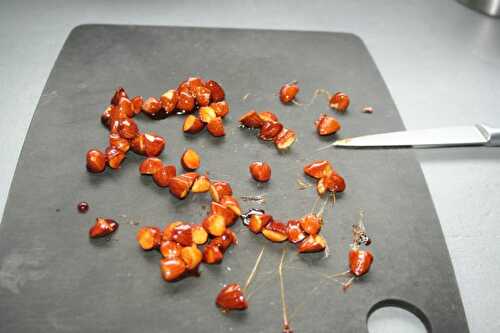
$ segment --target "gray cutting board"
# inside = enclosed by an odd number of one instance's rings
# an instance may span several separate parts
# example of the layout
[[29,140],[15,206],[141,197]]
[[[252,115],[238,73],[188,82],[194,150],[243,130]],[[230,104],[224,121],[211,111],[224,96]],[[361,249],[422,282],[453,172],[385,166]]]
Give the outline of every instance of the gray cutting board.
[[[289,247],[285,280],[291,323],[296,332],[365,332],[368,313],[383,305],[398,305],[416,313],[433,332],[468,332],[468,328],[450,259],[435,210],[418,162],[412,150],[328,150],[313,152],[331,139],[319,139],[312,125],[321,112],[333,114],[322,97],[307,109],[297,106],[282,106],[275,95],[281,84],[297,78],[302,88],[298,98],[307,103],[316,88],[345,91],[353,98],[349,113],[338,116],[342,124],[341,137],[405,129],[382,78],[362,41],[352,34],[340,33],[88,25],[73,29],[51,73],[34,116],[19,161],[0,229],[0,332],[280,332],[281,312],[276,271],[282,247]],[[232,110],[226,121],[227,137],[218,140],[205,133],[189,138],[181,133],[182,116],[157,121],[136,117],[143,130],[155,130],[169,140],[162,159],[176,164],[182,151],[189,146],[202,153],[202,171],[209,171],[211,177],[230,181],[237,195],[267,194],[266,205],[243,203],[244,208],[260,207],[282,220],[300,217],[309,211],[316,197],[314,189],[299,191],[294,188],[304,164],[315,159],[329,159],[347,181],[347,190],[326,213],[322,232],[330,245],[330,256],[314,255],[298,256],[291,245],[275,244],[254,235],[237,223],[240,245],[230,250],[221,266],[203,266],[200,278],[191,277],[169,285],[159,277],[159,253],[139,251],[135,241],[136,225],[163,224],[178,219],[199,223],[209,207],[208,195],[199,195],[180,202],[153,184],[151,178],[139,176],[137,168],[141,157],[130,152],[121,170],[93,176],[85,171],[84,153],[91,147],[105,148],[108,134],[98,120],[116,86],[123,85],[131,95],[157,96],[192,74],[216,80],[225,88]],[[374,263],[371,272],[344,294],[339,285],[323,276],[345,270],[352,225],[357,220],[359,208],[366,210],[366,226],[373,240]],[[258,140],[253,133],[238,127],[237,118],[250,108],[274,110],[285,125],[298,131],[299,139],[288,153],[279,154],[272,145]],[[250,307],[246,313],[221,314],[214,305],[215,296],[224,283],[245,281],[262,245],[267,246],[262,263],[251,289]],[[111,240],[88,241],[87,230],[97,216],[113,217],[122,224]],[[268,185],[258,185],[248,177],[248,164],[256,159],[270,162],[274,176]],[[91,208],[87,214],[78,214],[75,207],[80,200],[89,201]],[[358,111],[366,104],[376,109],[372,116]]]

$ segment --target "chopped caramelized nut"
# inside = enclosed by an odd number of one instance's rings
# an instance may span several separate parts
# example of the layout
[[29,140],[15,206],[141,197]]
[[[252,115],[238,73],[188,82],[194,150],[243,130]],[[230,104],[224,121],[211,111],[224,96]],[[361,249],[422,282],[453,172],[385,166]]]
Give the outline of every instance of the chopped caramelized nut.
[[325,250],[327,245],[326,241],[321,235],[317,234],[318,235],[311,235],[309,236],[300,244],[298,249],[299,253],[303,253],[318,252]]
[[185,170],[195,170],[200,167],[201,162],[198,154],[195,150],[191,149],[186,149],[183,154],[181,158],[181,163]]
[[203,129],[205,125],[200,119],[200,118],[194,115],[188,115],[185,119],[183,126],[183,131],[187,133],[194,134],[198,133]]
[[144,250],[151,250],[157,248],[159,248],[162,240],[162,233],[159,228],[155,227],[147,226],[149,227],[144,227],[140,228],[136,236],[136,239],[140,246]]
[[265,237],[273,242],[282,242],[288,239],[288,235],[287,228],[282,222],[276,221],[272,220],[274,221],[270,221],[262,230],[262,233]]
[[181,258],[162,258],[160,261],[160,268],[162,277],[165,281],[170,282],[174,281],[178,279],[183,275],[186,270],[186,266],[184,262]]

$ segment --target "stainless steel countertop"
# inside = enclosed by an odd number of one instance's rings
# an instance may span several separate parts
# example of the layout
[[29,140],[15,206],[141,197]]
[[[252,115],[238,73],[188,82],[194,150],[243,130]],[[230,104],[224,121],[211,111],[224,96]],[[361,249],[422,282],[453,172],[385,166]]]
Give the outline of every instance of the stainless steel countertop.
[[[300,30],[342,31],[356,33],[364,40],[389,88],[408,129],[455,125],[467,125],[481,122],[500,127],[500,21],[475,12],[451,0],[419,1],[371,1],[367,0],[335,1],[248,1],[244,3],[212,0],[198,3],[187,1],[164,1],[138,2],[126,1],[48,1],[5,1],[0,4],[0,97],[2,103],[2,119],[0,126],[0,214],[2,214],[17,160],[34,110],[54,62],[70,30],[81,23],[99,23],[286,29]],[[487,154],[479,153],[472,159],[461,156],[460,152],[419,154],[421,164],[439,216],[454,266],[471,332],[492,332],[500,329],[500,320],[497,315],[500,304],[500,263],[500,229],[497,225],[500,221],[500,150],[493,148]]]

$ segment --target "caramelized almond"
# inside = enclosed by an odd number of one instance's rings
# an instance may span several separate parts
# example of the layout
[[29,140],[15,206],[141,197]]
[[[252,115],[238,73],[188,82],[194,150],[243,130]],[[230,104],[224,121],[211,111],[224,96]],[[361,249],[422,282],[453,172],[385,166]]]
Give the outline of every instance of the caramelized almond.
[[194,193],[204,193],[209,191],[210,187],[210,180],[205,176],[199,176],[195,181],[192,186],[191,191]]
[[175,242],[179,243],[182,246],[191,246],[193,243],[192,229],[191,225],[185,224],[182,224],[175,226],[172,230],[170,239]]
[[242,125],[249,128],[260,128],[263,126],[264,122],[257,112],[254,110],[252,110],[248,112],[241,116],[239,120]]
[[119,226],[117,222],[111,219],[99,218],[97,218],[95,223],[89,230],[89,237],[92,238],[97,238],[106,236],[112,233],[117,230],[118,226]]
[[106,159],[108,166],[114,169],[118,169],[125,158],[125,153],[117,148],[109,147],[106,150]]
[[273,220],[268,223],[262,230],[263,235],[268,239],[274,242],[282,242],[288,239],[288,234],[286,225],[278,221]]
[[301,227],[301,222],[296,220],[289,220],[287,224],[288,240],[291,242],[295,244],[300,242],[306,238],[306,234],[304,232]]
[[328,176],[333,173],[333,170],[331,165],[329,161],[325,160],[319,160],[305,166],[304,169],[304,173],[316,179],[319,179],[323,177]]
[[214,119],[213,119],[208,123],[207,128],[208,132],[213,136],[216,137],[220,137],[225,136],[225,132],[223,123],[222,118],[218,117]]
[[295,98],[298,92],[299,92],[299,88],[296,82],[292,82],[286,84],[281,87],[279,93],[280,101],[285,104],[292,102]]
[[181,253],[181,257],[185,264],[187,269],[190,270],[194,270],[198,267],[201,262],[203,257],[202,253],[197,247],[194,243],[192,246],[187,247],[183,247]]
[[144,102],[144,100],[142,96],[136,96],[131,99],[134,114],[139,114],[142,110],[142,106]]
[[139,130],[137,125],[135,121],[132,119],[123,119],[125,120],[120,120],[118,127],[118,132],[121,137],[129,140],[134,138],[139,134]]
[[349,267],[352,274],[358,277],[368,273],[368,272],[373,261],[373,256],[371,252],[367,250],[351,249],[349,252]]
[[223,89],[217,82],[212,80],[208,80],[205,84],[205,87],[209,89],[211,98],[213,102],[218,102],[224,100],[225,96],[225,93]]
[[327,189],[325,182],[325,181],[327,178],[328,177],[323,177],[319,180],[318,180],[316,188],[317,192],[320,195],[324,195],[322,194],[326,193]]
[[120,107],[116,106],[109,108],[110,112],[109,114],[110,116],[110,120],[114,121],[118,121],[128,119],[128,117],[126,113]]
[[92,149],[87,152],[86,157],[86,162],[87,170],[90,172],[95,173],[99,173],[104,171],[106,166],[106,155],[102,152],[98,150],[94,149]]
[[310,235],[299,245],[298,252],[300,253],[304,253],[319,252],[325,250],[325,249],[327,245],[326,241],[321,235],[317,234],[318,235]]
[[117,107],[113,105],[109,105],[101,115],[101,122],[105,127],[109,129],[110,127],[112,109]]
[[265,226],[272,221],[272,216],[267,214],[252,214],[250,218],[248,226],[249,229],[256,234],[257,234],[262,231]]
[[220,263],[223,259],[223,254],[219,247],[215,245],[208,245],[204,247],[203,256],[203,261],[208,264],[216,264]]
[[233,196],[229,195],[225,195],[221,197],[220,203],[230,209],[238,216],[242,215],[241,214],[241,210],[240,206],[238,202]]
[[208,238],[208,234],[204,227],[203,226],[198,224],[194,224],[190,227],[192,227],[192,232],[193,242],[198,245],[201,245],[206,243]]
[[181,256],[182,246],[174,241],[166,240],[167,241],[162,241],[160,247],[160,252],[164,258],[172,259],[174,258],[178,258]]
[[163,165],[163,162],[159,159],[154,157],[150,157],[143,160],[139,167],[139,172],[144,175],[152,175],[158,172],[162,169]]
[[189,90],[189,91],[194,92],[197,87],[204,86],[204,83],[202,79],[198,77],[190,77],[186,80],[186,84]]
[[122,97],[119,101],[118,107],[119,107],[121,111],[125,113],[127,116],[127,117],[131,118],[135,116],[134,109],[134,107],[132,103],[128,98],[124,97]]
[[191,149],[186,149],[182,155],[181,158],[181,163],[185,170],[195,170],[200,167],[200,162],[201,164],[200,158],[198,154],[195,150]]
[[271,141],[282,131],[283,127],[282,123],[276,122],[265,122],[260,129],[259,138],[262,140],[267,141]]
[[211,97],[211,93],[209,89],[203,86],[199,86],[194,89],[194,93],[193,95],[195,96],[197,105],[201,107],[205,107],[209,105]]
[[330,98],[329,102],[329,106],[339,112],[344,112],[346,111],[348,107],[350,102],[349,98],[346,94],[341,92],[337,92]]
[[199,117],[201,121],[208,124],[209,122],[217,117],[216,111],[212,107],[206,106],[199,108]]
[[177,91],[180,95],[181,92],[190,92],[190,88],[188,84],[187,79],[186,81],[182,81],[179,85],[177,89]]
[[154,117],[155,117],[162,107],[162,105],[161,101],[154,97],[148,97],[143,103],[142,107],[142,111],[149,116]]
[[333,173],[328,176],[321,179],[323,179],[324,186],[331,192],[339,193],[344,191],[346,186],[344,178],[336,173]]
[[296,140],[296,135],[294,131],[290,129],[284,128],[280,131],[280,132],[274,139],[275,144],[278,149],[281,150],[285,150],[289,148]]
[[172,240],[173,232],[175,228],[185,223],[181,221],[176,221],[174,222],[169,224],[165,227],[163,231],[163,235],[162,239],[165,241],[168,240]]
[[168,114],[173,113],[177,105],[178,99],[178,94],[176,90],[174,89],[170,89],[160,96],[161,105],[166,112]]
[[153,175],[153,179],[156,184],[161,187],[168,187],[171,178],[176,176],[176,167],[173,165],[165,165],[159,170],[155,173]]
[[191,188],[195,181],[199,176],[199,174],[195,172],[189,172],[179,175],[178,177],[184,180],[188,183],[189,187],[190,188]]
[[224,117],[228,114],[230,110],[227,101],[218,101],[220,102],[215,102],[210,104],[210,107],[214,109],[216,113],[217,117]]
[[236,310],[245,310],[248,308],[248,304],[246,300],[239,284],[232,283],[228,285],[221,289],[221,290],[217,296],[216,301],[216,305],[220,308],[225,311]]
[[310,235],[314,235],[318,234],[321,228],[323,222],[321,217],[316,216],[318,215],[312,214],[308,214],[301,219],[300,224],[301,227],[303,231]]
[[114,148],[116,148],[124,152],[125,153],[129,151],[130,145],[128,140],[123,138],[117,133],[110,133],[109,138],[109,145]]
[[319,119],[316,122],[317,131],[319,135],[324,136],[334,134],[341,128],[340,124],[334,117],[323,115],[321,115]]
[[214,245],[219,247],[223,254],[231,245],[239,243],[236,234],[230,229],[226,229],[222,235],[218,237],[216,237],[210,241],[209,245]]
[[226,226],[231,226],[236,221],[237,217],[237,216],[232,210],[221,204],[213,201],[211,204],[211,213],[223,216],[225,221]]
[[138,154],[150,157],[155,157],[159,155],[163,150],[165,146],[166,142],[162,137],[153,132],[143,133],[138,135],[130,142],[130,146],[133,151]]
[[232,189],[229,183],[224,181],[212,181],[211,184],[210,190],[210,194],[212,198],[213,201],[219,202],[221,198],[225,195],[232,195],[233,193]]
[[198,133],[203,129],[205,125],[200,119],[200,118],[194,115],[188,115],[185,119],[183,126],[183,131],[187,133],[194,134]]
[[161,154],[166,144],[166,142],[164,138],[156,134],[156,133],[151,132],[149,133],[142,134],[144,135],[145,151],[145,155],[149,157],[155,157]]
[[168,186],[171,194],[178,198],[179,199],[184,199],[188,194],[191,186],[190,185],[187,180],[184,179],[178,176],[174,177],[172,177],[168,182]]
[[190,92],[182,91],[178,93],[180,94],[179,95],[176,107],[178,109],[185,112],[190,112],[194,109],[195,105],[195,100],[193,96]]
[[119,101],[122,97],[128,98],[128,96],[124,88],[119,86],[116,90],[114,94],[111,99],[111,102],[109,102],[113,105],[118,105]]
[[202,225],[209,234],[216,237],[222,235],[226,229],[226,225],[224,217],[220,215],[214,214],[212,214],[203,220]]
[[[228,228],[227,228],[224,233],[221,237],[225,245],[226,250],[230,245],[236,245],[238,244],[238,240],[237,236],[235,232]],[[226,245],[227,243],[227,247]]]
[[133,140],[130,141],[130,149],[137,154],[141,155],[145,155],[145,139],[144,134],[140,133],[140,134],[136,136]]
[[171,282],[176,280],[180,278],[184,274],[186,270],[186,266],[184,262],[181,258],[162,258],[160,261],[160,269],[162,278],[167,282]]
[[150,250],[154,249],[159,248],[162,240],[162,233],[160,229],[156,227],[148,226],[146,227],[141,227],[136,235],[136,239],[140,247],[144,250]]
[[256,181],[263,182],[268,182],[271,177],[271,168],[268,163],[262,162],[254,162],[250,164],[249,169],[251,175]]
[[278,122],[278,118],[273,112],[269,111],[263,111],[258,113],[259,118],[264,122]]

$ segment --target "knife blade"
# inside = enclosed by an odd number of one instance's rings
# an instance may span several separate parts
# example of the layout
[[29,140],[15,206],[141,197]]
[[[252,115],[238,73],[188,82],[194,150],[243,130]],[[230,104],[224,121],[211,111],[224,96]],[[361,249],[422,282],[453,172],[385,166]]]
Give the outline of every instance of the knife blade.
[[442,147],[459,146],[482,145],[500,145],[500,129],[496,129],[483,125],[476,125],[474,126],[463,126],[416,130],[393,132],[343,139],[335,141],[332,145],[336,147],[355,148],[384,147]]

